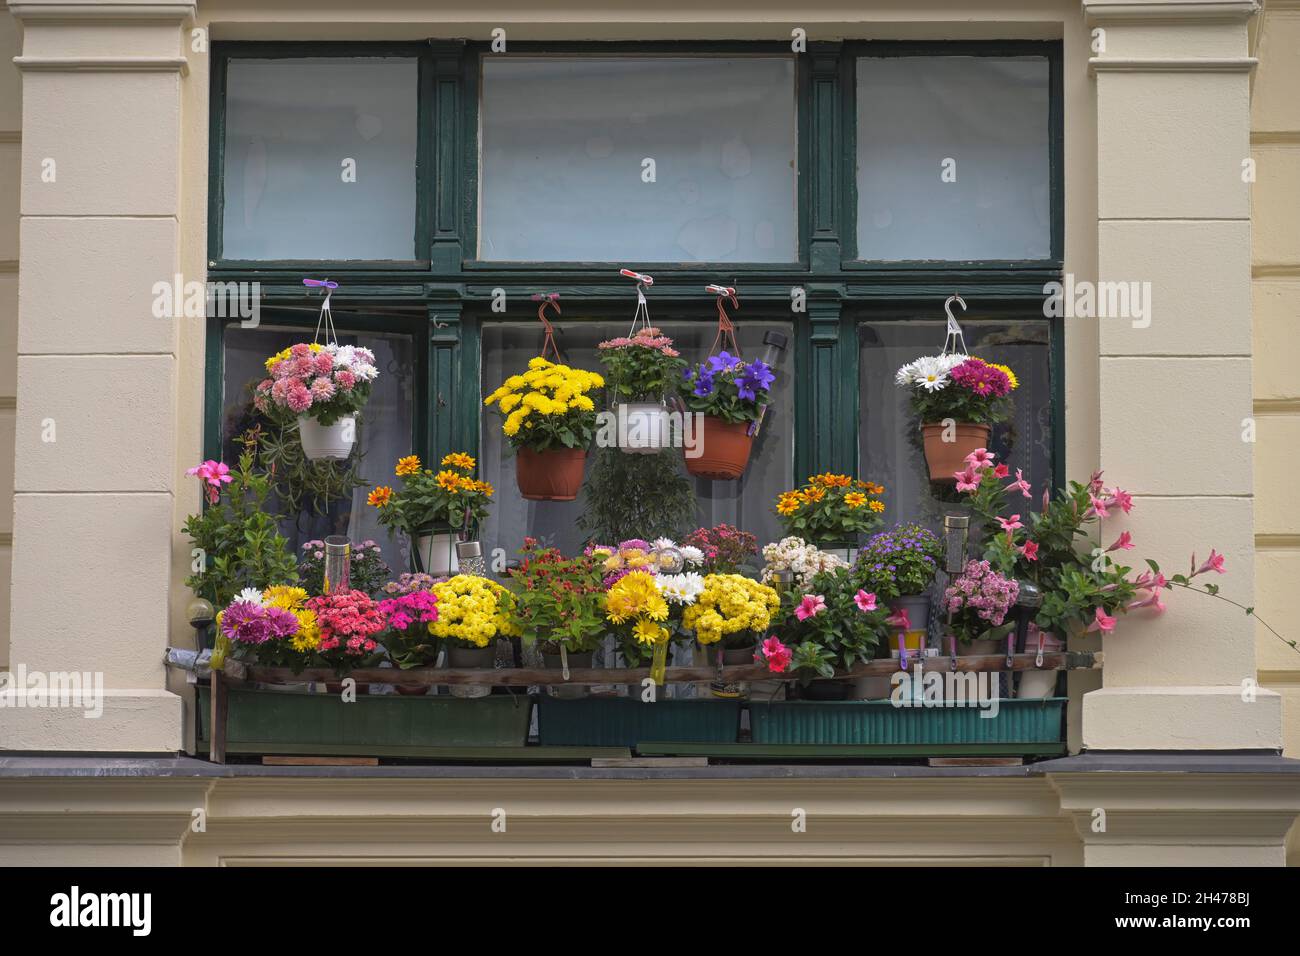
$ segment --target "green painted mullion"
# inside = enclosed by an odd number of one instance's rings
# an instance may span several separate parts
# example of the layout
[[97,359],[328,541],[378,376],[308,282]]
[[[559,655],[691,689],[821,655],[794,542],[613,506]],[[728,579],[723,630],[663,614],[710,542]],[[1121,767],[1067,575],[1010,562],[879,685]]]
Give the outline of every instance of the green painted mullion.
[[463,185],[461,175],[467,141],[464,135],[465,111],[463,85],[464,43],[456,41],[437,41],[432,44],[431,117],[422,115],[423,129],[432,119],[434,144],[433,155],[431,272],[442,275],[453,275],[460,272],[464,256],[460,225],[463,220],[461,194]]
[[842,180],[842,148],[843,132],[840,79],[840,43],[815,43],[810,45],[809,59],[811,67],[811,108],[809,146],[812,156],[811,167],[810,239],[809,262],[813,275],[838,271],[841,260],[841,229],[843,221]]

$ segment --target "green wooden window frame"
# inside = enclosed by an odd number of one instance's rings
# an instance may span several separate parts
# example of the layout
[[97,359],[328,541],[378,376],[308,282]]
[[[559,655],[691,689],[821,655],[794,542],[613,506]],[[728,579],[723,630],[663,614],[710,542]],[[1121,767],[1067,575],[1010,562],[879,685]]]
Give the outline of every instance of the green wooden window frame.
[[[789,366],[796,391],[795,475],[858,470],[857,327],[845,307],[865,306],[871,322],[934,316],[945,297],[958,290],[971,306],[966,318],[1041,319],[1050,328],[1054,480],[1064,480],[1064,364],[1062,319],[1042,317],[1043,284],[1061,278],[1064,216],[1061,42],[1055,41],[812,42],[805,53],[792,54],[787,43],[733,42],[511,42],[508,54],[493,54],[486,43],[434,40],[425,43],[221,42],[212,45],[208,236],[209,280],[260,283],[265,321],[314,326],[301,277],[327,275],[341,284],[332,299],[339,326],[407,331],[416,336],[416,355],[423,354],[412,449],[427,460],[454,450],[478,451],[481,405],[479,334],[484,322],[534,316],[533,292],[559,291],[567,315],[621,319],[630,314],[632,289],[616,272],[623,264],[655,273],[654,308],[659,312],[715,319],[705,284],[721,281],[739,288],[739,322],[792,321],[796,330]],[[757,54],[792,56],[796,63],[799,259],[777,264],[486,262],[476,260],[479,94],[482,56],[538,55]],[[945,55],[1042,56],[1049,62],[1049,156],[1051,183],[1051,256],[1041,261],[856,262],[856,61],[859,56]],[[225,91],[230,59],[400,56],[418,59],[417,232],[411,261],[232,261],[221,258]],[[231,319],[208,318],[204,449],[210,457],[220,453],[223,331]],[[791,310],[792,289],[804,290],[806,311]],[[506,294],[507,313],[491,312],[498,289]]]

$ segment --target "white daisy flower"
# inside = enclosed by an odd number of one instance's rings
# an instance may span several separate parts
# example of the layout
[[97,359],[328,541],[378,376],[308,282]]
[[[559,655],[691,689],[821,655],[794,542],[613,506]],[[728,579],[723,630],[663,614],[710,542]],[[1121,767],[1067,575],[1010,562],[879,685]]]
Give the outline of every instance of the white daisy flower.
[[705,559],[703,552],[698,548],[684,544],[677,549],[682,553],[683,557],[687,564],[697,566],[704,565]]
[[672,575],[660,575],[657,579],[658,586],[665,600],[672,604],[683,605],[693,605],[704,589],[703,577],[698,572],[685,572]]
[[259,605],[263,604],[263,591],[253,588],[244,588],[239,593],[234,600],[238,601],[247,602]]

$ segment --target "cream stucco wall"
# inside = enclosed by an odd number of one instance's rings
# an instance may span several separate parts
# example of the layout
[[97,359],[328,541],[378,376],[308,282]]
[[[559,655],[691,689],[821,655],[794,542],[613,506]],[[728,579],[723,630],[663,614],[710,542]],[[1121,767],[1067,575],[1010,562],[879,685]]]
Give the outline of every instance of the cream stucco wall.
[[21,29],[4,4],[0,4],[0,667],[7,665],[10,615],[9,584],[12,558],[14,446],[15,407],[17,390],[16,359],[18,316],[18,241],[21,138],[21,79],[12,59],[19,53]]

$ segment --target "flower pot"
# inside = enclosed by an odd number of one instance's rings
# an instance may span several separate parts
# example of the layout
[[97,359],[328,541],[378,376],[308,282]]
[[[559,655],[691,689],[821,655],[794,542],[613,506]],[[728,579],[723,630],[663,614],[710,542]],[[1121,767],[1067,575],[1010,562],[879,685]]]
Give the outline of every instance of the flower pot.
[[[757,644],[753,643],[746,646],[737,648],[722,648],[721,653],[723,666],[729,666],[750,665],[755,663]],[[742,698],[749,692],[749,682],[737,682],[713,681],[710,685],[710,691],[714,697],[726,699]]]
[[856,543],[843,541],[819,543],[818,541],[817,546],[819,550],[825,553],[834,555],[844,561],[851,567],[856,563],[860,550]]
[[940,482],[955,483],[955,474],[966,467],[965,457],[977,449],[989,447],[990,426],[981,424],[959,423],[952,426],[953,441],[944,441],[944,434],[947,427],[941,423],[922,425],[925,454],[929,469],[930,480]]
[[928,628],[931,604],[929,593],[925,593],[918,595],[908,595],[889,601],[890,612],[896,612],[901,609],[906,610],[909,622],[909,631],[918,631],[925,632]]
[[616,407],[617,417],[617,444],[621,451],[632,454],[653,454],[671,445],[671,432],[668,411],[662,404],[650,402],[621,403]]
[[585,449],[569,449],[563,448],[540,452],[521,446],[516,452],[516,471],[517,483],[522,497],[528,500],[546,500],[571,501],[575,499],[581,487],[587,453]]
[[[548,686],[548,691],[551,696],[561,699],[574,699],[589,696],[590,688],[586,685],[553,684]],[[593,652],[572,652],[567,655],[569,669],[587,669],[593,666]],[[543,653],[543,667],[548,670],[563,670],[562,654]]]
[[685,456],[686,471],[695,476],[715,480],[732,480],[740,477],[746,468],[752,445],[753,439],[749,432],[751,426],[750,422],[728,423],[717,417],[705,415],[695,449],[684,449],[688,452],[699,451],[698,457]]
[[323,425],[308,416],[299,416],[298,423],[300,441],[306,458],[313,460],[342,460],[348,458],[355,441],[355,416],[345,416],[331,425]]
[[414,556],[419,566],[417,569],[436,577],[455,575],[460,570],[456,550],[457,536],[454,532],[429,530],[417,531],[414,536]]
[[[1055,670],[1035,670],[1021,672],[1016,693],[1017,698],[1027,698],[1041,699],[1055,696],[1058,674]],[[1042,633],[1042,648],[1044,653],[1055,653],[1063,649],[1065,643],[1054,634]],[[1031,630],[1025,648],[1026,653],[1036,654],[1038,650],[1038,635]]]
[[[913,629],[903,633],[904,645],[908,653],[909,659],[923,652],[927,632],[923,629]],[[898,631],[891,631],[888,638],[891,659],[899,659],[900,655],[898,645]]]
[[394,687],[396,693],[406,696],[422,696],[427,695],[430,689],[430,685],[412,684],[406,684],[395,682]]
[[[481,648],[469,648],[457,646],[449,647],[447,653],[447,666],[451,669],[493,669],[495,653],[494,648],[490,646]],[[450,686],[450,696],[461,698],[476,698],[488,696],[491,692],[490,685],[464,684]]]

